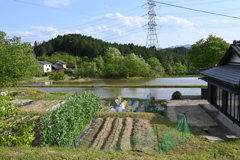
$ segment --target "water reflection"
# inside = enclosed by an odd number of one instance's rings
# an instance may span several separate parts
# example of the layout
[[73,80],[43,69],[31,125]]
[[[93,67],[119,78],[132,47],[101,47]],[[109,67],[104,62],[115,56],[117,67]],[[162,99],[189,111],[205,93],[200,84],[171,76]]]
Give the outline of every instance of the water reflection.
[[167,100],[171,99],[171,95],[174,94],[172,93],[178,90],[179,91],[184,95],[201,95],[201,89],[199,88],[77,88],[53,87],[49,88],[43,87],[36,88],[47,92],[77,92],[90,91],[94,92],[103,98],[107,98],[110,97],[115,98],[120,95],[123,95],[124,97],[133,98],[141,98],[145,99],[150,92],[156,99],[167,99]]
[[151,78],[143,79],[130,79],[132,80],[124,79],[105,79],[95,80],[91,80],[84,82],[77,82],[67,83],[57,82],[53,82],[50,84],[45,84],[45,82],[38,82],[34,84],[37,85],[52,85],[56,84],[73,85],[146,85],[144,84],[149,85],[206,85],[208,84],[204,81],[198,79],[198,77],[184,77],[182,78],[155,78],[149,79]]

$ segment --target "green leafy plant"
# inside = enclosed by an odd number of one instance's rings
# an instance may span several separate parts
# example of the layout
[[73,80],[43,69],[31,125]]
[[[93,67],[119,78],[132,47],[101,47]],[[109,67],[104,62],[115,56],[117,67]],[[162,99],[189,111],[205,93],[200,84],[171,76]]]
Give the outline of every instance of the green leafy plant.
[[175,91],[172,95],[172,99],[182,99],[182,95],[180,91]]
[[1,120],[0,127],[0,145],[5,146],[9,146],[30,145],[34,139],[34,135],[35,133],[33,130],[35,125],[35,121],[27,121],[26,119],[24,123],[24,118],[19,114],[20,112],[19,106],[15,106],[12,102],[10,102],[11,97],[9,96],[0,96],[0,122]]
[[78,93],[73,96],[68,98],[65,103],[61,104],[59,108],[54,110],[47,114],[41,123],[40,131],[42,140],[41,142],[42,146],[71,146],[74,140],[82,133],[88,123],[89,124],[92,120],[94,115],[97,111],[101,110],[101,98],[96,94],[92,92],[81,92],[83,93]]

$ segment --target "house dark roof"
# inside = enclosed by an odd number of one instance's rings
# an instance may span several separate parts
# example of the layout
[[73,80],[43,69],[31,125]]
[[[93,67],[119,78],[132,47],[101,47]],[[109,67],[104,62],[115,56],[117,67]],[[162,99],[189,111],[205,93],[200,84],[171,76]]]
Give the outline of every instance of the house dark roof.
[[67,69],[62,67],[62,66],[55,64],[52,65],[53,70],[65,70]]
[[231,85],[240,86],[240,65],[225,65],[221,66],[214,66],[202,69],[199,70],[200,73],[205,76],[209,77],[209,78],[217,80]]
[[58,64],[58,65],[62,64],[66,64],[66,62],[60,60],[56,62],[53,64]]
[[50,62],[46,61],[39,61],[40,64],[52,64]]

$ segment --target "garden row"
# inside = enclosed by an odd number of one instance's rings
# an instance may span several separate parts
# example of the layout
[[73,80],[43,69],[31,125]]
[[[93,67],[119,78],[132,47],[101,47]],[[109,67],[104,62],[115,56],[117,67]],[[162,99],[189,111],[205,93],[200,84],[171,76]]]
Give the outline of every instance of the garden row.
[[159,153],[155,149],[158,145],[158,140],[156,135],[153,130],[149,121],[145,119],[133,118],[128,117],[126,118],[114,118],[108,117],[106,118],[98,118],[97,122],[94,126],[91,131],[84,139],[80,140],[78,147],[87,147],[91,148],[95,150],[118,150],[122,151],[133,150],[138,150],[143,151],[149,153]]
[[73,143],[83,131],[87,127],[85,126],[91,122],[93,117],[96,112],[101,110],[101,98],[93,92],[85,92],[81,93],[78,93],[73,96],[68,98],[65,103],[63,103],[56,109],[50,112],[46,115],[41,123],[41,129],[40,127],[41,137],[41,142],[42,146],[72,146]]

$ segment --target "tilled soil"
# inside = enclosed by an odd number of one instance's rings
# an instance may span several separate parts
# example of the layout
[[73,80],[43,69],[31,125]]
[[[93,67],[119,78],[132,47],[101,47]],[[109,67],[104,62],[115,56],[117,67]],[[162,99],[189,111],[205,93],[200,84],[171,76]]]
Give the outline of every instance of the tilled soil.
[[139,150],[144,151],[149,153],[153,153],[155,152],[154,148],[157,147],[157,136],[153,132],[151,125],[148,120],[144,119],[135,118],[131,118],[99,118],[97,122],[91,131],[80,143],[85,147],[89,147],[98,150],[119,150],[123,151],[130,150]]
[[45,110],[61,102],[63,100],[34,100],[32,103],[21,108],[22,111],[47,111]]

